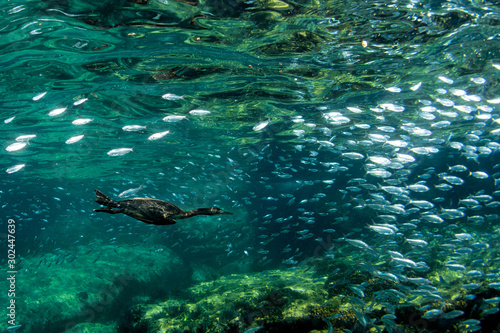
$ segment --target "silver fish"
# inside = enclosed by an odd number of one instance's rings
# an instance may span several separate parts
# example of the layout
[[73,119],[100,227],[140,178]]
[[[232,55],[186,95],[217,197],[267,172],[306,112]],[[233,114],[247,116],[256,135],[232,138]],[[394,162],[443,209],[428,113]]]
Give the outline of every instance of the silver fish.
[[149,138],[147,139],[151,141],[160,139],[169,133],[168,129],[167,131],[155,133],[148,137]]
[[206,115],[211,113],[211,111],[198,109],[193,110],[189,111],[189,114],[199,116]]
[[24,165],[26,164],[19,164],[8,168],[6,171],[6,172],[10,174],[13,173],[17,172],[26,166]]
[[123,198],[129,197],[135,194],[140,191],[143,187],[141,184],[138,188],[132,188],[124,191],[119,194],[118,197]]
[[17,142],[12,144],[11,144],[5,148],[6,151],[11,152],[20,150],[24,148],[27,144],[26,142]]
[[84,136],[85,135],[77,135],[79,136],[74,136],[65,141],[66,144],[72,144],[77,142],[81,140]]
[[183,120],[188,118],[186,116],[178,115],[170,115],[163,118],[163,121],[168,122],[177,122]]
[[113,149],[107,152],[108,155],[113,157],[120,156],[124,155],[134,150],[132,149],[134,148],[116,148],[118,149]]
[[72,122],[73,125],[84,125],[93,121],[93,118],[81,118],[77,119],[73,121]]
[[162,95],[162,98],[166,100],[179,100],[184,99],[183,96],[180,96],[175,94],[169,93],[165,93],[167,94]]
[[123,127],[122,126],[122,130],[132,132],[136,131],[140,131],[146,129],[146,126],[138,125],[127,125]]

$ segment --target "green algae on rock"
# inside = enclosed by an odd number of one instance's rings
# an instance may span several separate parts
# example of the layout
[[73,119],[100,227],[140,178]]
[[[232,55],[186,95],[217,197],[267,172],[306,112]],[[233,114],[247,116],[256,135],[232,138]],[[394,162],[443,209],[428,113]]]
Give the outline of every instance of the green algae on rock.
[[[132,311],[138,312],[137,321],[130,324],[136,327],[140,327],[141,332],[176,332],[180,330],[195,332],[199,330],[206,332],[227,332],[231,329],[238,329],[242,331],[259,326],[258,323],[266,322],[268,324],[279,325],[284,322],[295,323],[303,320],[309,315],[311,307],[318,307],[324,303],[327,295],[323,288],[323,282],[314,282],[313,271],[300,270],[285,271],[269,271],[261,273],[241,274],[232,274],[213,281],[199,283],[189,288],[183,300],[171,299],[162,303],[137,305]],[[316,328],[321,328],[324,323],[318,322]]]
[[[39,257],[24,258],[24,266],[29,268],[18,272],[18,289],[23,291],[16,299],[20,312],[31,316],[31,320],[23,322],[23,329],[27,332],[62,332],[83,323],[88,323],[94,332],[93,323],[116,319],[112,314],[120,313],[123,303],[141,294],[167,294],[169,290],[181,287],[179,277],[185,275],[185,281],[189,281],[190,273],[174,253],[165,248],[153,250],[145,246],[128,248],[109,245],[94,245],[93,250],[86,247],[77,247],[72,250],[67,249]],[[164,281],[177,281],[166,285]]]

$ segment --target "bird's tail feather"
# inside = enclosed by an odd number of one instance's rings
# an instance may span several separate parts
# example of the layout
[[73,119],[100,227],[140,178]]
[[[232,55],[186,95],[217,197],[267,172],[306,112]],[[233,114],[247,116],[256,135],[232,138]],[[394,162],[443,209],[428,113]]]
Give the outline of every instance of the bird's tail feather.
[[113,200],[104,194],[100,191],[96,189],[95,191],[96,195],[96,199],[95,197],[94,201],[101,205],[111,207],[119,207],[118,202]]

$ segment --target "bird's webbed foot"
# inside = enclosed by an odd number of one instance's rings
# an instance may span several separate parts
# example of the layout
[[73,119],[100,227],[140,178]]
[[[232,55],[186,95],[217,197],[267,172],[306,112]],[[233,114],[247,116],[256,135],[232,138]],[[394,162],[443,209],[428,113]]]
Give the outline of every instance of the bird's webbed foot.
[[113,209],[108,207],[104,207],[106,208],[94,209],[94,212],[103,212],[111,214],[115,214],[123,212],[122,211],[118,209]]

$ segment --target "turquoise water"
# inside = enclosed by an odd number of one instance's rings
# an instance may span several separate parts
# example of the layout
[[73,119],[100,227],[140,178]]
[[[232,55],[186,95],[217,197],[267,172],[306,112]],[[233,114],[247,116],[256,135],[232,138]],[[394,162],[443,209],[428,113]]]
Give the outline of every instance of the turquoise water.
[[[8,1],[1,5],[0,37],[1,185],[3,268],[15,276],[15,295],[2,291],[4,304],[15,300],[15,317],[2,321],[0,328],[26,332],[246,332],[308,332],[312,330],[408,330],[493,331],[496,327],[500,281],[498,241],[500,167],[499,148],[500,7],[494,1],[303,1],[139,1]],[[149,225],[121,214],[110,215],[92,211],[101,207],[94,200],[96,188],[115,200],[138,197],[163,199],[186,210],[216,206],[235,215],[199,216],[170,225]],[[107,301],[103,291],[116,285]],[[119,195],[130,188],[138,193]]]

